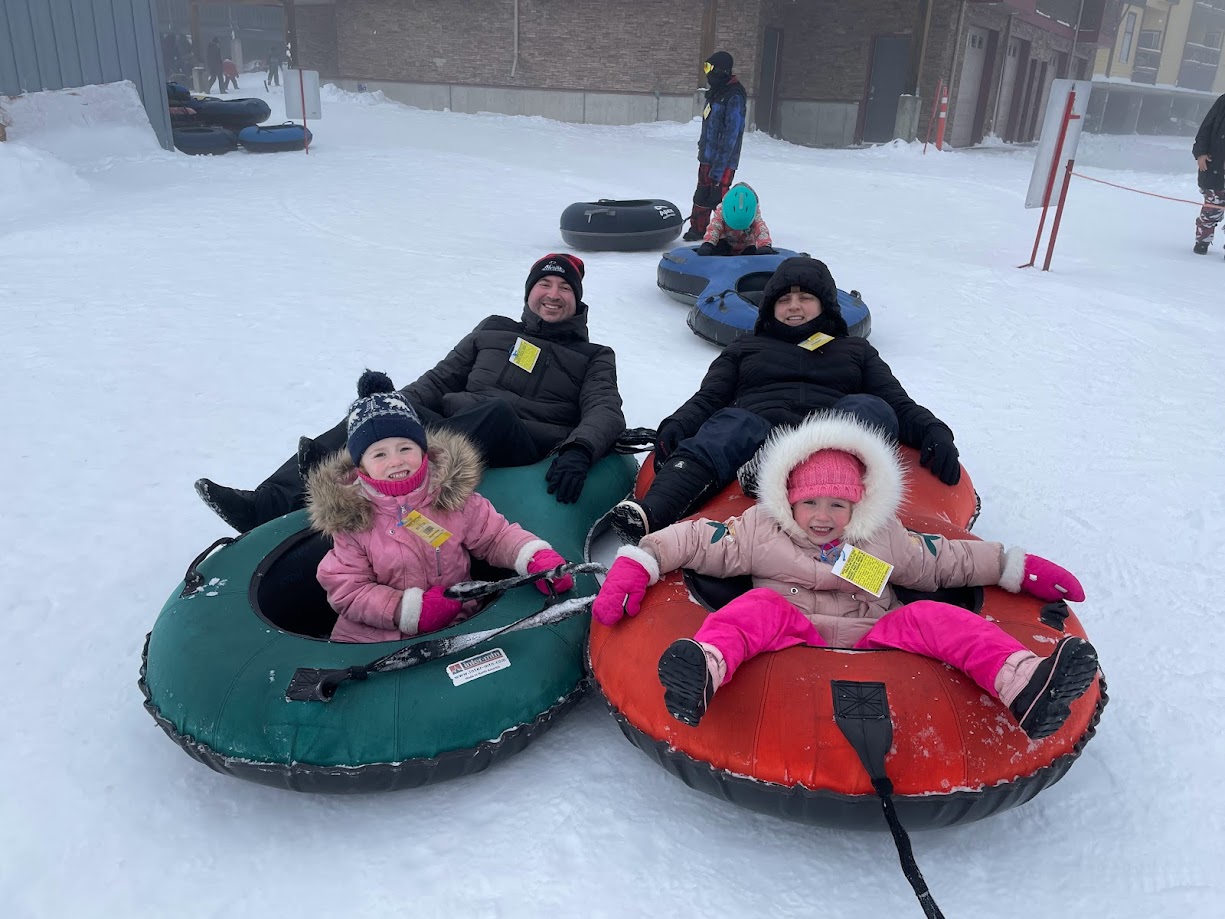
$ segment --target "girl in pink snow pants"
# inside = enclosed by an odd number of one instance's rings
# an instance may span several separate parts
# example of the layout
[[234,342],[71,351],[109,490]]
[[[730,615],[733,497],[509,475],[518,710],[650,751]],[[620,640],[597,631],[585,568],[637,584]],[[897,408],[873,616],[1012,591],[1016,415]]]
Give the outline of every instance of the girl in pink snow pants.
[[[1097,653],[1088,640],[1064,637],[1048,657],[1039,657],[993,623],[957,606],[928,600],[901,605],[891,584],[930,592],[941,587],[997,585],[1013,592],[1024,590],[1044,600],[1084,600],[1083,588],[1071,573],[1048,560],[991,542],[950,539],[907,531],[896,515],[904,492],[904,475],[894,447],[877,432],[846,415],[813,415],[796,428],[777,431],[762,449],[758,475],[758,503],[739,517],[721,523],[703,519],[676,523],[621,549],[593,607],[593,615],[606,626],[637,613],[646,589],[664,573],[683,567],[714,576],[752,575],[754,588],[709,616],[693,638],[675,641],[660,657],[659,674],[668,711],[678,720],[696,726],[716,693],[751,656],[797,645],[861,649],[899,649],[927,656],[958,668],[1005,704],[1031,739],[1055,733],[1070,714],[1069,704],[1088,690],[1097,672]],[[835,562],[853,547],[894,566],[879,596],[833,573]]]

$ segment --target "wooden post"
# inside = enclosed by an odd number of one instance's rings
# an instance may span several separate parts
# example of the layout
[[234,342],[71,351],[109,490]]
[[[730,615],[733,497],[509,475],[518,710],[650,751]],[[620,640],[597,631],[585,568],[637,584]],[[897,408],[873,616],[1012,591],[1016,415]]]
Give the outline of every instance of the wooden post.
[[698,62],[699,72],[699,86],[704,86],[706,82],[706,75],[702,69],[704,62],[716,49],[716,32],[718,12],[718,0],[704,0],[701,29],[701,57]]
[[289,66],[296,69],[300,69],[299,58],[299,44],[296,32],[296,20],[294,0],[284,0],[285,20],[286,40],[289,50]]
[[199,4],[194,0],[190,3],[189,12],[189,29],[191,38],[193,65],[204,65],[204,49],[200,27]]

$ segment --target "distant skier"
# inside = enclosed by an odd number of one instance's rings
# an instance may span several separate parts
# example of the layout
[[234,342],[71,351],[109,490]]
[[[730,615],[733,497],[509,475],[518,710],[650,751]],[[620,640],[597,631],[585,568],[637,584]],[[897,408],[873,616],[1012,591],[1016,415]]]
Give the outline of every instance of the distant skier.
[[730,188],[738,164],[745,124],[746,92],[738,77],[732,73],[733,59],[727,51],[716,51],[707,58],[704,67],[708,84],[701,133],[698,144],[699,173],[690,220],[690,228],[683,237],[687,242],[703,239],[713,209],[720,203]]
[[1221,95],[1213,104],[1197,132],[1192,151],[1198,166],[1198,183],[1204,198],[1204,205],[1196,221],[1196,238],[1193,251],[1197,254],[1206,254],[1212,242],[1215,229],[1225,214],[1225,157],[1225,95]]

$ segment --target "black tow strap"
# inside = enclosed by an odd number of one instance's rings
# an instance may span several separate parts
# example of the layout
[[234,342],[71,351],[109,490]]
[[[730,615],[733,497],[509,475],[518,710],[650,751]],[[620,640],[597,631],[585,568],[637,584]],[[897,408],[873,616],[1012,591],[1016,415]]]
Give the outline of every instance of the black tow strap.
[[893,730],[884,683],[835,680],[832,685],[835,718],[838,726],[859,757],[872,782],[873,788],[881,800],[883,813],[891,831],[904,875],[912,887],[927,919],[945,919],[931,894],[915,860],[910,840],[898,817],[892,797],[893,786],[885,771],[885,758],[892,745]]

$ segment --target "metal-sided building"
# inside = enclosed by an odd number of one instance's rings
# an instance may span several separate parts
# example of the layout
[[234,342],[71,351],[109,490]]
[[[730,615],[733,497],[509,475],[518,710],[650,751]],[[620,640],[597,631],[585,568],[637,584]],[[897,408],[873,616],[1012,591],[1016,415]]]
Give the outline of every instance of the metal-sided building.
[[0,0],[0,95],[14,95],[129,80],[135,85],[160,144],[172,150],[172,133],[167,106],[153,0]]

